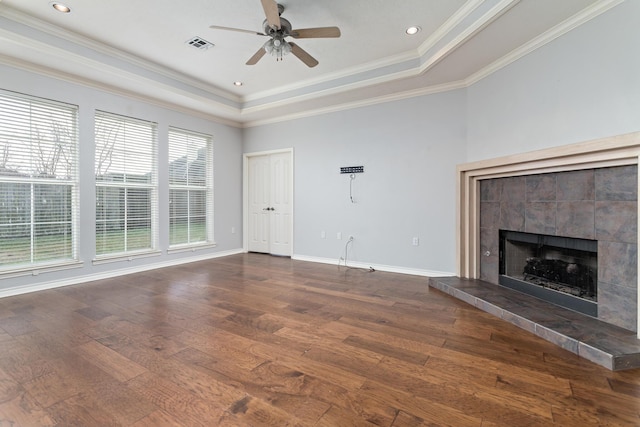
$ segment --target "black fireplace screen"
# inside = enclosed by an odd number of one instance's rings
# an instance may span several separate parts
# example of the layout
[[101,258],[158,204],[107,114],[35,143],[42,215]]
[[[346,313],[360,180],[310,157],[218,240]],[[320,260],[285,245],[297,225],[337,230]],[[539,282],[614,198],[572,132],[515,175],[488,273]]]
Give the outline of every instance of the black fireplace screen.
[[597,242],[593,240],[579,239],[500,230],[500,274],[518,280],[580,298],[597,302]]

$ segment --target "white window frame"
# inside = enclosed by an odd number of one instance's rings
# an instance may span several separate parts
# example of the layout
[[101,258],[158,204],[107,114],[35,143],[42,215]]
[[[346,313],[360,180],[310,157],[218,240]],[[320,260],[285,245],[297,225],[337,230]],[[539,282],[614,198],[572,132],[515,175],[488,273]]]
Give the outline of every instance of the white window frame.
[[[205,209],[206,221],[206,239],[192,242],[190,238],[190,233],[188,230],[188,241],[184,243],[170,244],[167,253],[172,253],[206,248],[215,247],[214,236],[213,231],[214,227],[213,220],[214,216],[213,199],[213,138],[209,135],[175,127],[169,127],[168,144],[169,157],[168,169],[170,174],[172,167],[172,145],[182,143],[190,143],[190,137],[194,140],[206,140],[205,153],[205,185],[196,185],[188,182],[181,184],[172,182],[171,176],[169,176],[169,201],[171,204],[171,192],[175,190],[192,191],[203,191],[206,195]],[[169,206],[169,240],[171,243],[171,206]],[[189,211],[190,204],[187,198],[187,219],[190,219],[191,215]],[[188,168],[186,172],[188,175]]]
[[[0,94],[3,100],[0,104],[0,150],[2,167],[17,168],[14,174],[0,174],[0,184],[28,184],[30,189],[29,213],[30,243],[29,261],[15,264],[0,264],[0,278],[7,278],[79,267],[83,264],[79,261],[78,240],[79,207],[78,192],[79,183],[78,160],[79,137],[78,128],[78,106],[0,89]],[[36,225],[34,188],[36,185],[67,186],[70,191],[70,209],[68,225],[70,225],[70,245],[69,256],[38,261],[35,254],[35,229]],[[55,141],[66,141],[66,151],[56,149],[55,153],[47,153],[48,157],[55,165],[49,164],[47,169],[52,169],[55,174],[59,160],[53,160],[55,156],[66,161],[66,177],[54,176],[44,177],[36,175],[33,164],[43,160],[39,143],[34,148],[34,141],[39,140],[42,135],[51,137]],[[22,156],[20,165],[6,166],[12,162],[10,149],[11,143],[17,141],[20,145],[29,144],[31,155],[26,159]],[[46,117],[33,115],[36,110],[46,113],[68,115],[68,122],[61,124],[53,119],[48,123]],[[25,131],[17,128],[19,122],[29,127],[29,137],[19,133]],[[28,103],[28,116],[24,114],[24,103]],[[0,239],[0,247],[8,239]],[[64,224],[68,221],[52,222]]]
[[[96,176],[96,205],[98,201],[98,193],[100,188],[110,188],[127,190],[140,189],[147,189],[150,193],[150,225],[151,229],[150,244],[148,248],[135,249],[131,250],[126,247],[127,243],[128,222],[127,213],[127,200],[125,195],[124,219],[124,250],[105,253],[98,253],[98,211],[96,211],[95,226],[95,232],[96,241],[95,245],[96,253],[93,263],[96,264],[141,258],[160,255],[158,248],[158,165],[157,157],[158,139],[157,123],[99,110],[95,111],[95,149],[94,169]],[[129,125],[147,127],[151,134],[151,152],[146,154],[151,155],[151,178],[149,183],[120,181],[104,181],[98,180],[99,171],[95,170],[98,166],[97,164],[100,153],[99,138],[98,133],[104,131],[100,127],[100,121],[108,121],[121,126]],[[135,143],[136,139],[129,139],[124,135],[125,143]],[[119,147],[119,150],[126,150],[126,148]],[[124,174],[128,173],[125,169]]]

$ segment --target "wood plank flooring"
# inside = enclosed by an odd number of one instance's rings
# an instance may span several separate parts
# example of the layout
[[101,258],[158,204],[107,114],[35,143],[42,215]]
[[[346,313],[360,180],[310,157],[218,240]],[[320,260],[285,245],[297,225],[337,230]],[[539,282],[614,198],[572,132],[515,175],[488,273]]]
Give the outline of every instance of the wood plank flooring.
[[611,370],[640,369],[640,342],[637,333],[600,320],[556,305],[506,287],[475,279],[463,279],[456,277],[434,277],[429,280],[430,286],[515,325],[592,362]]
[[14,297],[0,299],[0,426],[395,426],[640,426],[640,370],[611,372],[437,290],[429,289],[427,278],[344,268],[255,254],[242,254]]

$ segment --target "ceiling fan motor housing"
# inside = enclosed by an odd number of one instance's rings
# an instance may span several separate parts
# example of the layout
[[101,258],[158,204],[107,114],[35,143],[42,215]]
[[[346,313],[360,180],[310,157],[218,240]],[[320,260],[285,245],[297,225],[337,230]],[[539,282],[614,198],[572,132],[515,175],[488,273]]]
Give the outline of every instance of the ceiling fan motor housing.
[[265,35],[274,36],[281,34],[283,38],[290,35],[292,29],[292,25],[287,19],[280,17],[280,23],[281,29],[272,28],[266,19],[263,23],[263,27]]
[[248,33],[261,36],[267,36],[271,38],[245,63],[248,65],[255,65],[264,55],[268,53],[276,57],[276,60],[280,61],[284,55],[291,53],[309,67],[315,67],[319,62],[307,52],[295,43],[286,41],[285,37],[304,38],[331,38],[340,37],[340,31],[338,27],[328,27],[306,28],[293,30],[290,22],[281,16],[285,8],[274,0],[261,0],[265,15],[267,18],[263,23],[263,33],[242,29],[213,25],[209,28]]

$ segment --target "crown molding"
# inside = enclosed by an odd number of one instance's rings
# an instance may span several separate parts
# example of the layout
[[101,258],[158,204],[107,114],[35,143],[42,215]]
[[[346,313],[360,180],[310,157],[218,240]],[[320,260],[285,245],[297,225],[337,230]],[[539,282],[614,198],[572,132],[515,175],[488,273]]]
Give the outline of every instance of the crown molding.
[[437,52],[424,62],[420,68],[420,72],[424,73],[429,70],[472,37],[477,34],[521,1],[519,0],[502,0],[483,15]]
[[0,15],[15,22],[29,27],[49,35],[59,38],[76,45],[89,49],[117,60],[125,62],[145,70],[193,87],[238,104],[243,102],[242,97],[196,79],[191,78],[183,74],[146,60],[122,50],[117,49],[113,47],[84,35],[80,35],[48,23],[36,18],[4,5],[0,4]]
[[[326,74],[320,78],[311,79],[246,96],[242,99],[246,103],[267,98],[317,85],[343,80],[350,80],[364,83],[362,86],[380,83],[384,81],[390,81],[404,77],[397,74],[383,76],[370,80],[362,81],[360,75],[373,72],[377,70],[415,60],[420,60],[425,63],[430,61],[422,59],[437,43],[450,33],[466,18],[481,5],[486,1],[484,0],[469,0],[442,25],[424,42],[417,49],[408,51],[382,59],[332,73]],[[343,91],[354,89],[354,84],[339,85]],[[419,71],[407,71],[406,76],[415,75],[425,71],[422,67]],[[501,0],[511,3],[521,0]],[[452,48],[456,48],[462,43],[455,43]],[[327,92],[322,92],[319,96],[323,96]],[[446,54],[451,53],[447,50]]]
[[485,78],[525,56],[531,53],[576,28],[586,23],[616,6],[624,2],[626,0],[600,0],[542,34],[478,71],[465,79],[467,86],[470,86]]
[[[207,113],[201,110],[184,107],[177,103],[163,100],[159,98],[155,97],[146,96],[136,92],[128,90],[87,78],[23,60],[3,55],[0,55],[0,64],[6,65],[17,69],[24,70],[47,77],[53,78],[81,86],[99,90],[107,93],[143,102],[163,108],[222,124],[234,127],[241,128],[242,124],[240,121],[228,119],[219,114]],[[229,111],[229,115],[237,116],[240,110],[234,109]]]
[[[425,73],[434,66],[517,4],[521,0],[496,0],[496,4],[436,51],[437,44],[453,33],[457,27],[486,1],[480,0],[469,0],[427,40],[418,49],[328,75],[245,97],[240,97],[133,56],[96,41],[59,28],[0,4],[0,16],[97,53],[164,78],[158,79],[102,62],[64,48],[30,38],[0,27],[0,37],[24,48],[26,52],[41,52],[44,56],[52,54],[117,79],[131,83],[135,87],[158,88],[160,92],[172,92],[172,96],[155,96],[142,94],[139,90],[122,88],[74,73],[54,69],[46,65],[38,65],[36,60],[26,60],[0,55],[0,63],[118,95],[134,99],[235,127],[250,127],[324,114],[468,87],[622,3],[625,0],[600,0],[530,41],[512,51],[461,81],[419,88],[381,96],[373,96],[359,101],[336,103],[328,107],[313,108],[291,114],[278,115],[277,109],[299,103],[344,94],[350,91],[381,85],[402,79],[416,77]],[[311,86],[318,86],[306,93],[252,106],[245,106],[250,102],[302,90]],[[371,74],[385,67],[398,66],[407,63],[407,69],[366,78],[367,73]],[[263,119],[250,119],[261,113],[272,117]],[[409,61],[419,62],[418,67]],[[332,82],[338,85],[329,87]]]
[[301,102],[328,96],[341,94],[349,91],[391,82],[400,79],[414,77],[418,75],[416,68],[404,71],[364,80],[355,81],[351,83],[305,94],[291,97],[265,104],[249,107],[242,108],[242,115],[248,115],[279,108]]
[[423,56],[448,34],[454,30],[457,26],[475,10],[484,3],[485,0],[469,0],[442,25],[418,47],[418,53],[421,58]]
[[297,83],[284,86],[246,96],[242,99],[246,103],[270,97],[284,94],[312,86],[320,85],[351,77],[357,79],[357,75],[366,73],[390,66],[401,64],[408,61],[419,59],[416,49],[398,54],[379,60],[331,73],[326,74],[322,77],[304,80]]
[[[571,17],[520,47],[514,50],[462,81],[455,82],[396,93],[392,95],[369,98],[361,101],[337,104],[330,107],[320,108],[264,120],[249,120],[244,122],[243,127],[250,127],[341,111],[419,96],[427,95],[455,89],[466,88],[472,85],[521,58],[555,40],[563,35],[593,19],[625,1],[626,0],[601,0]],[[516,5],[521,0],[502,0],[486,13],[463,33],[441,50],[442,55],[432,57],[433,62],[426,64],[418,69],[407,70],[402,72],[335,88],[311,95],[306,95],[256,107],[243,108],[243,114],[249,114],[315,98],[319,96],[333,95],[355,89],[384,83],[402,78],[414,77],[425,72],[430,68],[463,43]],[[477,8],[479,2],[470,1],[468,15],[472,10],[472,2]]]
[[[318,84],[325,83],[342,79],[352,78],[350,83],[336,85],[330,89],[314,91],[303,95],[289,97],[284,100],[269,102],[250,107],[243,108],[243,113],[248,114],[319,97],[340,93],[355,89],[389,82],[399,79],[417,76],[426,72],[476,34],[520,1],[521,0],[502,0],[446,45],[425,59],[431,49],[443,38],[450,33],[467,17],[482,4],[485,0],[470,0],[437,30],[418,50],[407,52],[381,60],[327,75],[322,78],[301,82],[287,87],[283,91],[282,87],[272,90],[245,97],[245,101],[254,101],[277,95]],[[382,68],[394,65],[398,65],[411,60],[420,60],[422,65],[418,67],[363,80],[358,74],[373,72]]]
[[330,106],[314,109],[309,109],[296,113],[274,117],[269,119],[257,120],[250,120],[243,122],[243,127],[247,128],[287,121],[310,117],[342,111],[396,101],[416,97],[451,91],[467,87],[464,81],[453,82],[400,92],[360,100],[351,102],[337,103]]

